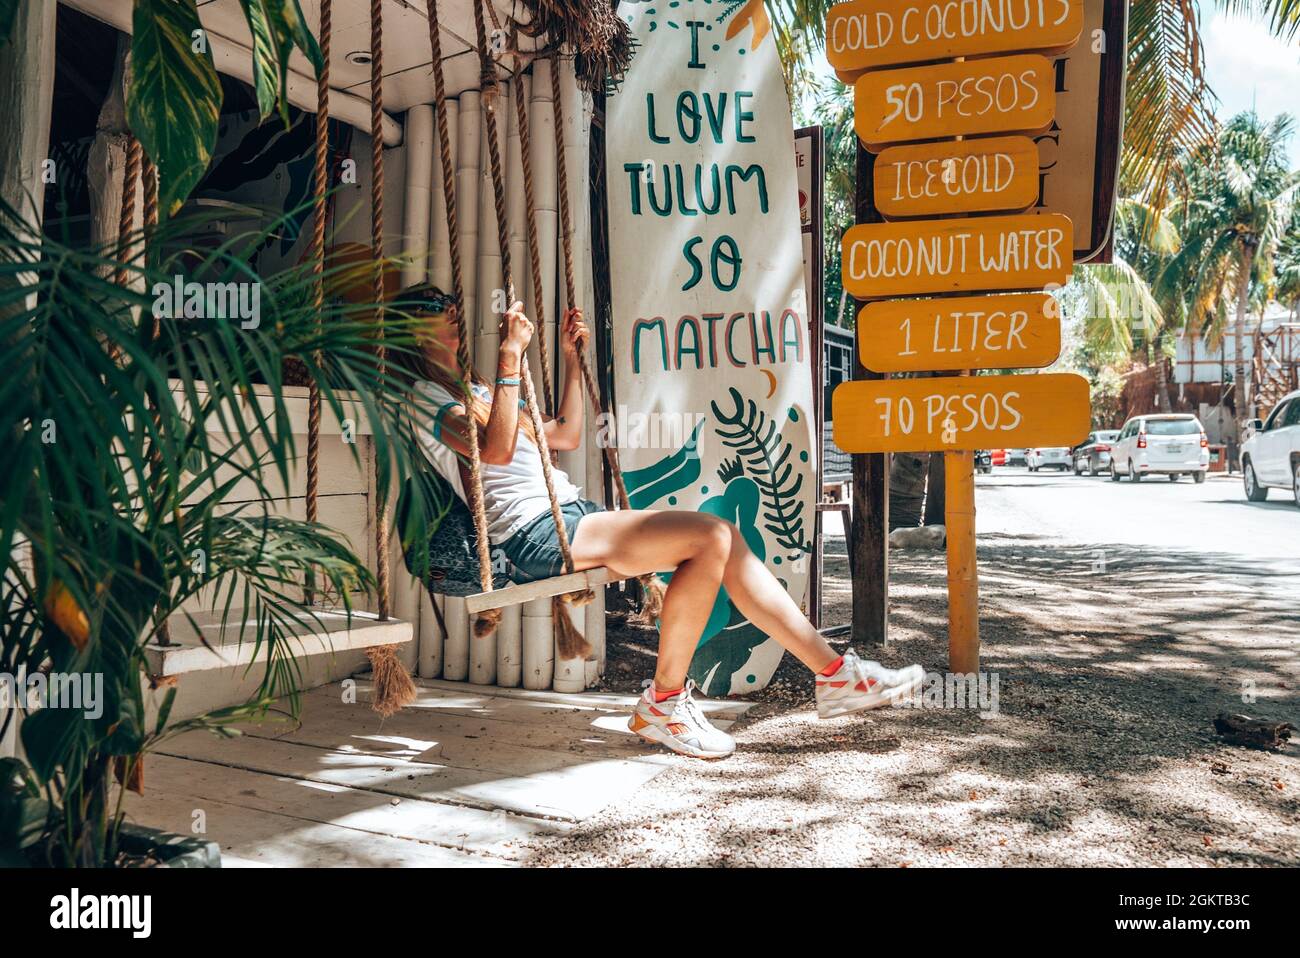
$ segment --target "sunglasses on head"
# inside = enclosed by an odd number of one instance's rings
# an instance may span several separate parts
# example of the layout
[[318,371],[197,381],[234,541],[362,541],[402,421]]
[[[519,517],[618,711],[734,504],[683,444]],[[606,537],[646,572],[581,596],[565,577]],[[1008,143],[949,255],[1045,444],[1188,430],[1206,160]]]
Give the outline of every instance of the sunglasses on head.
[[405,291],[403,297],[414,304],[418,304],[420,310],[435,313],[447,313],[451,307],[456,306],[456,300],[453,294],[444,292],[434,286],[426,286],[414,287]]

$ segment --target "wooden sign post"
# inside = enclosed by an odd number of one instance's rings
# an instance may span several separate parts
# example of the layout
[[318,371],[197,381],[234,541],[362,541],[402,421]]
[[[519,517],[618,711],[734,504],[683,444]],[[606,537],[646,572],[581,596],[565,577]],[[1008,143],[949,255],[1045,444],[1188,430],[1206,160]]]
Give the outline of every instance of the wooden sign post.
[[1023,213],[1039,198],[1039,150],[1029,135],[1048,129],[1055,117],[1056,89],[1053,65],[1042,53],[1059,52],[1078,40],[1083,25],[1083,0],[1050,0],[1030,5],[984,4],[969,18],[945,0],[853,0],[831,9],[826,28],[828,57],[840,76],[855,83],[855,129],[863,145],[876,155],[873,178],[875,203],[887,222],[854,225],[841,238],[843,288],[865,303],[857,318],[860,362],[877,373],[951,371],[950,377],[852,381],[835,388],[833,426],[836,445],[851,453],[942,452],[945,458],[950,670],[963,674],[979,671],[979,639],[973,453],[980,448],[1074,443],[1085,436],[1090,423],[1089,384],[1076,374],[973,376],[973,370],[1048,366],[1060,355],[1059,311],[1048,290],[1067,283],[1074,265],[1074,229],[1067,215]]

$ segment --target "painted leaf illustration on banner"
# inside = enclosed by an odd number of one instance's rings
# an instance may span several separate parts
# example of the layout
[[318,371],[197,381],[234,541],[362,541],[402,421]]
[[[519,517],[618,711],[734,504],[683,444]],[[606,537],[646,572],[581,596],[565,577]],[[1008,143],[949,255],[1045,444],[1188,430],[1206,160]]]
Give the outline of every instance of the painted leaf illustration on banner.
[[[632,506],[640,508],[683,509],[716,515],[736,525],[750,547],[801,605],[806,604],[815,489],[811,360],[791,115],[771,27],[762,0],[651,0],[618,7],[636,39],[635,58],[607,109],[607,172],[618,435]],[[779,646],[750,624],[723,588],[711,610],[690,674],[707,694],[751,692],[767,684],[782,654]]]

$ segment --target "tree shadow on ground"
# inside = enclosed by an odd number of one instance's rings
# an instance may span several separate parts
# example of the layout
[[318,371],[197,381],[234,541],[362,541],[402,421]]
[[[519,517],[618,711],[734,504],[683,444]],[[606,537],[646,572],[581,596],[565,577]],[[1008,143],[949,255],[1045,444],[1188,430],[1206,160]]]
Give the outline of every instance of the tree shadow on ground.
[[[1220,710],[1300,723],[1296,653],[1300,640],[1300,563],[1250,561],[1228,553],[1180,553],[1139,546],[1063,548],[1032,536],[980,537],[982,669],[999,684],[996,711],[982,718],[979,708],[905,708],[819,723],[809,715],[813,691],[806,672],[787,656],[772,683],[736,728],[741,750],[731,760],[706,766],[685,762],[650,785],[643,808],[632,802],[589,823],[565,841],[606,862],[626,861],[629,848],[647,865],[676,847],[694,864],[771,864],[1296,865],[1300,858],[1300,748],[1268,753],[1225,745],[1210,722]],[[892,666],[918,660],[931,672],[947,671],[944,552],[895,552],[891,557],[891,643],[885,650],[862,650]],[[827,539],[825,623],[847,622],[851,597],[842,539]]]

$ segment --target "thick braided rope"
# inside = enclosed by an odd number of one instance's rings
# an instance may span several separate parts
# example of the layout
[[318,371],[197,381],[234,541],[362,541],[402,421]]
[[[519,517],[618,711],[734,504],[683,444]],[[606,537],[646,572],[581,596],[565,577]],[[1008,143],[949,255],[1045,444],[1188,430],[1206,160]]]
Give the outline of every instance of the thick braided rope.
[[127,265],[126,261],[128,240],[134,221],[137,193],[137,186],[140,176],[142,157],[142,148],[140,142],[133,135],[128,134],[123,175],[122,200],[119,218],[116,256],[118,263],[113,276],[113,282],[117,285],[126,285]]
[[[377,354],[380,379],[386,377],[386,348],[384,336],[384,288],[383,263],[384,200],[382,63],[383,0],[372,0],[370,10],[371,40],[371,65],[370,88],[372,168],[372,231],[373,293],[376,305]],[[376,480],[375,529],[377,613],[380,621],[389,619],[389,544],[387,491],[379,488]],[[376,479],[379,472],[376,459]]]
[[[144,239],[145,243],[145,265],[149,264],[153,235],[158,225],[159,218],[158,197],[158,173],[157,168],[147,154],[140,150],[140,170],[142,186]],[[169,625],[165,617],[158,625],[156,632],[158,644],[171,645]],[[162,449],[155,444],[150,456],[150,462],[156,476],[160,475],[163,461]],[[160,335],[161,323],[159,319],[150,314],[150,338],[155,339]],[[155,417],[156,425],[159,420]]]
[[437,1],[428,0],[428,21],[432,62],[435,85],[435,110],[439,139],[445,211],[447,223],[457,334],[457,359],[460,367],[465,407],[470,416],[466,438],[470,454],[470,505],[475,525],[477,554],[481,589],[485,592],[493,591],[493,583],[489,543],[482,485],[478,429],[472,414],[473,404],[471,362],[468,336],[463,309],[463,282],[459,243],[458,215],[456,205],[455,172],[452,159],[448,123],[445,82],[442,60]]
[[[323,63],[318,74],[314,153],[312,257],[313,297],[316,336],[321,334],[324,297],[324,272],[328,179],[329,64],[332,30],[332,0],[322,0],[320,9],[319,42]],[[306,491],[306,520],[313,523],[318,521],[318,511],[321,398],[317,379],[314,374],[309,380]],[[305,582],[304,599],[309,604],[314,600],[315,576],[309,569]],[[312,354],[318,376],[324,360],[321,351],[316,349]]]
[[[327,206],[328,176],[329,68],[332,26],[332,0],[321,0],[319,34],[319,43],[323,64],[318,76],[315,135],[312,253],[313,293],[316,335],[321,333],[324,296],[323,272],[324,268]],[[306,518],[310,523],[318,520],[319,463],[320,439],[321,401],[318,383],[314,375],[309,383],[306,497]],[[318,349],[313,355],[316,368],[320,370],[323,357]]]
[[[571,217],[567,173],[567,163],[562,134],[564,119],[563,99],[560,78],[560,59],[558,50],[552,60],[551,81],[555,116],[557,177],[559,184],[560,229],[567,300],[571,308],[575,304],[576,296],[571,239]],[[627,510],[631,507],[618,455],[618,441],[616,433],[616,421],[611,417],[611,430],[603,450],[614,480],[621,510]],[[603,409],[597,386],[584,353],[580,351],[577,355],[578,364],[590,405],[595,412]]]
[[[552,58],[551,81],[556,133],[555,137],[561,241],[567,301],[571,308],[576,302],[576,296],[571,239],[572,221],[569,199],[567,163],[563,140],[564,118],[563,95],[560,79],[560,57],[558,49]],[[618,453],[617,416],[607,417],[610,427],[606,442],[601,446],[614,483],[620,510],[630,510],[631,506]],[[663,584],[653,573],[638,576],[642,589],[642,607],[640,616],[646,624],[651,624],[662,610]],[[601,399],[584,351],[579,350],[575,356],[592,411],[603,411]]]
[[143,221],[146,233],[157,227],[159,217],[158,208],[158,184],[157,169],[150,157],[142,152],[141,161],[141,176],[143,187]]
[[[511,268],[508,229],[496,114],[497,84],[495,69],[488,53],[483,11],[483,0],[474,0],[476,35],[481,67],[481,87],[486,95],[490,91],[493,95],[486,97],[489,156],[492,177],[499,249],[501,261],[503,284],[509,298],[514,295]],[[559,547],[566,572],[572,572],[574,568],[566,527],[554,489],[549,449],[527,361],[521,362],[520,377],[525,403],[533,425]]]
[[551,415],[552,376],[546,332],[544,295],[538,236],[535,215],[536,204],[534,183],[530,152],[530,135],[527,108],[523,94],[523,76],[517,70],[514,77],[517,121],[519,131],[526,204],[527,238],[530,260],[534,298],[534,316],[543,387],[543,410],[547,415]]

